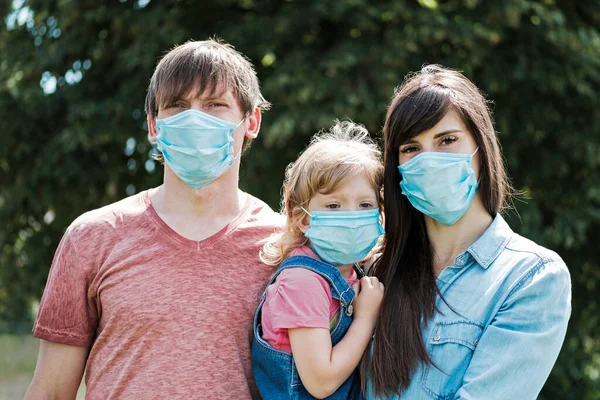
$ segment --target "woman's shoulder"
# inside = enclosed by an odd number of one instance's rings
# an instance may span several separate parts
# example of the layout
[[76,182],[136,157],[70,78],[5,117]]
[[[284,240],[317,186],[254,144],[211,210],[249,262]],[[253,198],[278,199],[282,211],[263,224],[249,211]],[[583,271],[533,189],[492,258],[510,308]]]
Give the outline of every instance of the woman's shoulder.
[[497,262],[510,267],[510,273],[513,277],[514,281],[512,291],[518,290],[522,286],[528,283],[534,284],[537,283],[552,286],[570,286],[570,275],[567,266],[561,257],[555,252],[538,244],[533,241],[515,233],[507,244],[503,252],[498,258]]
[[532,267],[545,264],[556,264],[566,267],[565,263],[559,255],[552,250],[542,246],[529,239],[518,234],[514,233],[511,239],[506,245],[504,255],[513,259],[525,265]]

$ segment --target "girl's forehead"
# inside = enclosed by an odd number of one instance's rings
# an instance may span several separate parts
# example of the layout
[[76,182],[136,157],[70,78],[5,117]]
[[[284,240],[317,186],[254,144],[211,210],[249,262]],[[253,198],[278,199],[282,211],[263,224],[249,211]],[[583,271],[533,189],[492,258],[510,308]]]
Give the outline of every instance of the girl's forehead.
[[330,190],[326,192],[319,192],[315,193],[315,197],[342,197],[347,198],[365,196],[377,196],[377,191],[373,186],[366,173],[365,173],[344,180],[339,182]]

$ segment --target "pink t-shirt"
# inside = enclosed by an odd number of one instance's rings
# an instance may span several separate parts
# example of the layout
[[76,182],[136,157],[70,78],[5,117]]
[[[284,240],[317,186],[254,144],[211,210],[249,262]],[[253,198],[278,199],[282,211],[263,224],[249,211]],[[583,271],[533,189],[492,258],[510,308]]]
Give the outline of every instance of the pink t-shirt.
[[[276,349],[292,353],[288,333],[288,329],[307,327],[314,328],[332,329],[337,323],[340,304],[338,300],[332,298],[328,281],[316,273],[304,268],[291,268],[283,271],[278,275],[274,283],[266,288],[266,298],[262,308],[262,319],[263,339]],[[318,256],[309,247],[305,246],[293,251],[290,255],[306,255],[319,260]],[[357,281],[356,271],[352,270],[352,275],[345,280],[351,285]]]
[[218,233],[202,241],[189,240],[176,233],[156,214],[146,191],[111,205],[82,215],[67,230],[56,252],[34,327],[34,336],[48,341],[90,348],[86,374],[87,400],[128,399],[241,399],[260,398],[251,374],[250,351],[253,316],[265,286],[274,269],[263,264],[258,258],[259,250],[270,235],[284,222],[263,202],[249,195],[239,215]]

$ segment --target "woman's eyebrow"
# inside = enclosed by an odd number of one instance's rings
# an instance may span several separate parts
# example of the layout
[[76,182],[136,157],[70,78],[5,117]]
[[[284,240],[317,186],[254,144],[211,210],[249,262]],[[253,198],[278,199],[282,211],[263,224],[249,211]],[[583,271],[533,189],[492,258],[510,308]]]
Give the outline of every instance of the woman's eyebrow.
[[[451,133],[462,132],[464,132],[460,129],[456,128],[454,129],[449,129],[438,133],[434,135],[433,139],[436,139],[440,137]],[[403,146],[410,144],[418,144],[418,142],[413,138],[400,145]]]
[[418,142],[416,141],[417,140],[411,139],[401,145],[402,146],[410,144],[418,144]]
[[460,129],[448,129],[450,130],[443,131],[434,135],[434,139],[436,139],[440,137],[451,133],[462,132],[462,130]]

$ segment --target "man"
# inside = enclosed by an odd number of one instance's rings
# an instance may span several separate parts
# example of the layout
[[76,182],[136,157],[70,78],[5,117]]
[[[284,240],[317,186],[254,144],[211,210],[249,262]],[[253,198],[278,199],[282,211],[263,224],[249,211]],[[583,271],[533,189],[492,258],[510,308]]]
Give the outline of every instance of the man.
[[262,290],[273,270],[261,263],[258,256],[265,239],[275,231],[281,220],[267,205],[238,188],[240,155],[259,132],[262,111],[269,106],[261,94],[256,74],[251,63],[229,45],[213,40],[187,43],[172,50],[159,63],[150,82],[146,99],[149,139],[157,144],[160,159],[165,161],[163,185],[82,215],[67,230],[56,252],[33,331],[41,340],[37,367],[25,399],[74,399],[85,367],[88,399],[221,399],[239,399],[257,397],[249,360],[252,320]]

